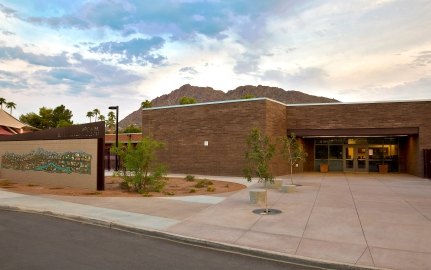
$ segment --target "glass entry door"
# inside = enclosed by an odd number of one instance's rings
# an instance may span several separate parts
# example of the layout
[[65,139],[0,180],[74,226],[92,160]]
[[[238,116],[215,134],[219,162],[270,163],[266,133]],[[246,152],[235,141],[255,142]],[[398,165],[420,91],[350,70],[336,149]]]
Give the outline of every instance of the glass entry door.
[[344,148],[344,155],[343,159],[344,167],[344,171],[351,172],[368,172],[369,168],[368,167],[368,146],[356,145],[345,145]]

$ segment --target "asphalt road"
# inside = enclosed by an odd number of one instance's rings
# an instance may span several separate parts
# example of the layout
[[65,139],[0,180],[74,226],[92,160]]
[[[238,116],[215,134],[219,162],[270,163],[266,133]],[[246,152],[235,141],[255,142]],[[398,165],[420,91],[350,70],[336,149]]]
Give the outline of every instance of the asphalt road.
[[45,270],[90,269],[130,269],[203,269],[207,270],[216,269],[225,269],[246,270],[257,269],[261,270],[278,269],[312,269],[270,260],[225,252],[184,244],[163,239],[111,229],[43,215],[0,210],[0,269],[41,269]]

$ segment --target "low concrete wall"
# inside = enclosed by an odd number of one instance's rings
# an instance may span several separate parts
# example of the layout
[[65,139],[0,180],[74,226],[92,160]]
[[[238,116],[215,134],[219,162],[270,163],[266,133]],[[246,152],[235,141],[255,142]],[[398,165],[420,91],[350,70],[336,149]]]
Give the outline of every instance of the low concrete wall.
[[20,141],[0,141],[0,178],[9,180],[13,182],[33,184],[55,187],[68,187],[87,188],[93,190],[97,190],[97,155],[98,139],[72,139],[70,140],[42,140]]

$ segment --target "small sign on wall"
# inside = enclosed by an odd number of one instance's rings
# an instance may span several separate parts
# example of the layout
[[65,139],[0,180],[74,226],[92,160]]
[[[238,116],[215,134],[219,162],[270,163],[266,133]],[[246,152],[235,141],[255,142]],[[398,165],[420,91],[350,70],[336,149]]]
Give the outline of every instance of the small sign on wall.
[[204,141],[204,146],[208,146],[208,141]]

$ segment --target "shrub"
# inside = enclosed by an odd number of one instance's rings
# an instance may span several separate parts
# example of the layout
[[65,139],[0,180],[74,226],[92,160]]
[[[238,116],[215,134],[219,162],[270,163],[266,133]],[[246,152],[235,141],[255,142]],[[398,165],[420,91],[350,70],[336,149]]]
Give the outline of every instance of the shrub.
[[216,188],[214,187],[208,186],[207,189],[208,192],[215,192],[216,190]]
[[122,144],[117,147],[113,147],[111,151],[119,156],[123,166],[123,170],[118,175],[123,179],[125,183],[120,185],[128,190],[132,190],[144,194],[150,191],[158,191],[162,190],[166,183],[166,167],[162,164],[158,164],[156,158],[156,152],[160,150],[164,147],[163,143],[149,137],[145,137],[134,147],[130,142],[126,145]]
[[196,193],[196,189],[193,188],[189,190],[189,193]]
[[195,176],[191,175],[188,175],[185,177],[186,181],[193,182],[195,180]]
[[164,190],[163,194],[171,196],[175,195],[175,192],[165,191]]
[[198,182],[195,186],[197,188],[202,188],[207,187],[214,184],[213,183],[213,182],[207,179],[203,179],[199,181]]

